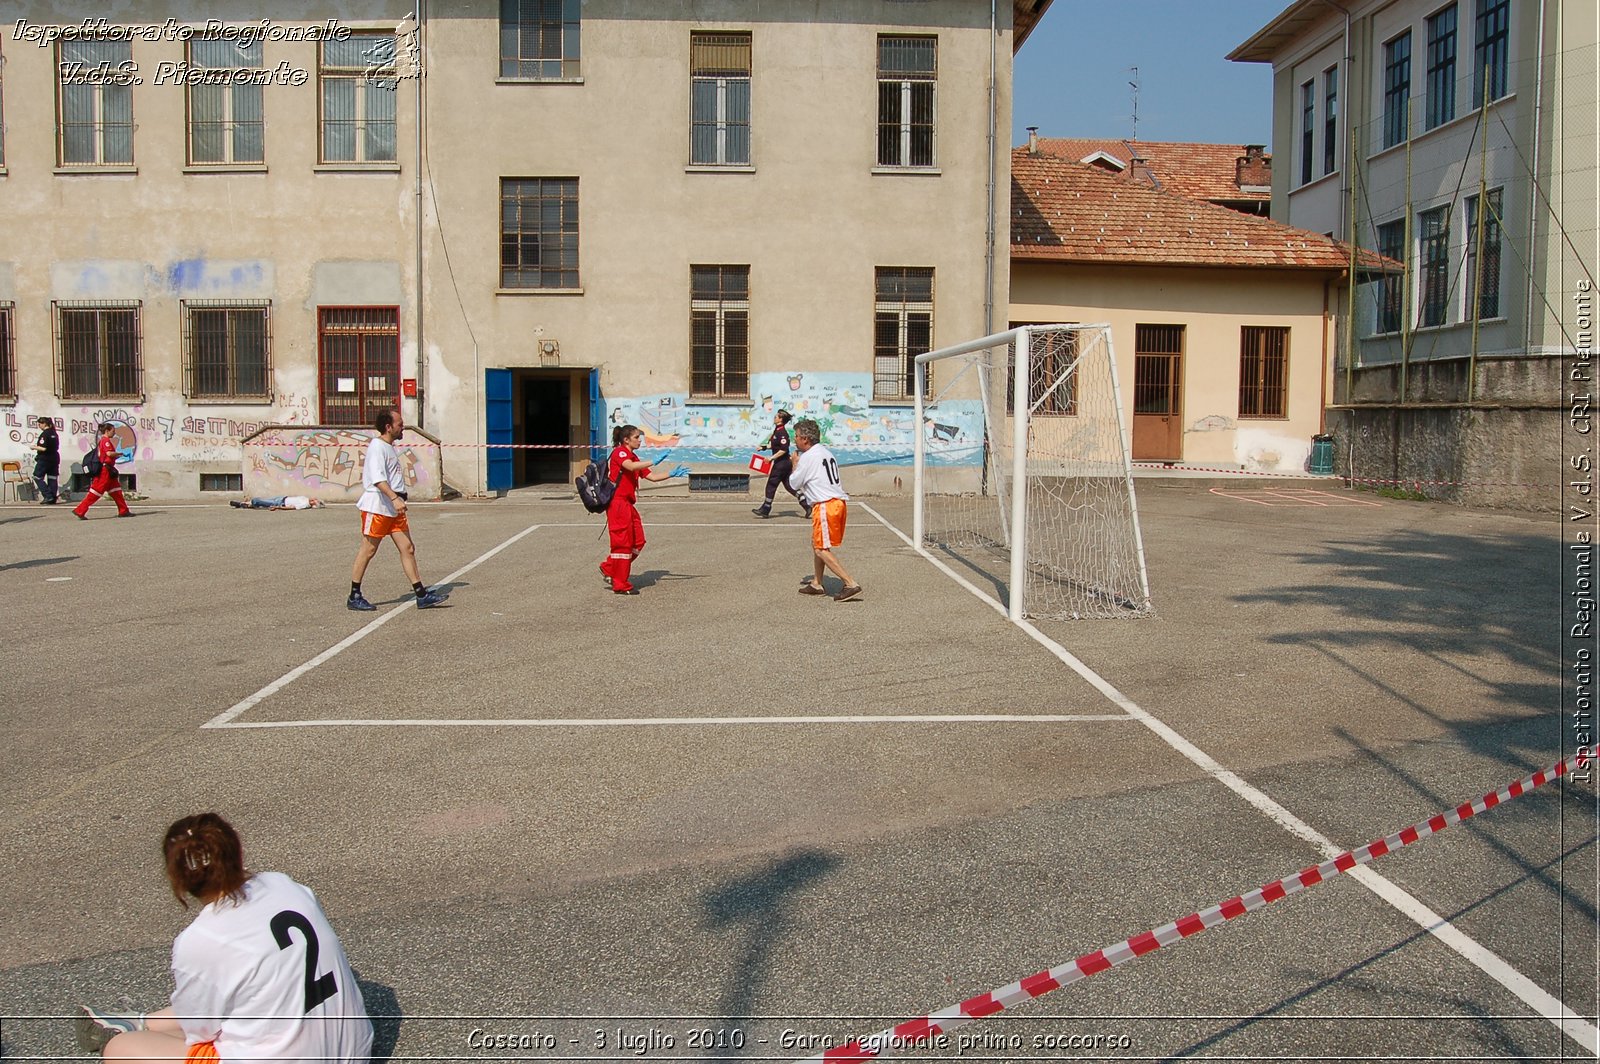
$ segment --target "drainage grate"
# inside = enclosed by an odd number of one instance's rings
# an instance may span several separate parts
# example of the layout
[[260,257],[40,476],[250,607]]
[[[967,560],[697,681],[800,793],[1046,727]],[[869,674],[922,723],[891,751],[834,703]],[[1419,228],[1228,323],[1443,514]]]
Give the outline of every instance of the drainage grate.
[[696,473],[690,472],[688,476],[690,492],[719,493],[737,493],[748,494],[750,478],[748,474],[732,473]]

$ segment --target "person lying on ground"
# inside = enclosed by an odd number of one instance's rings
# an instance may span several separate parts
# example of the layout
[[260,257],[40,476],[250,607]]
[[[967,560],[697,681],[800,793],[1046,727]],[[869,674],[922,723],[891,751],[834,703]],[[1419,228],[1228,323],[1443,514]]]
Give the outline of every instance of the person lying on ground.
[[326,505],[322,500],[301,496],[273,496],[269,497],[252,497],[246,502],[234,500],[229,503],[233,508],[275,510],[297,510],[322,507]]

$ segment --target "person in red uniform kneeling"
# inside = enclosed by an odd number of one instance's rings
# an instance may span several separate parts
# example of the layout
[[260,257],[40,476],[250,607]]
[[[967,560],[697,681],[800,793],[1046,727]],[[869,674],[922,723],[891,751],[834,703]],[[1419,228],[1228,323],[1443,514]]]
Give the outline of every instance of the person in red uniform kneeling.
[[73,511],[80,520],[87,520],[86,511],[105,494],[110,494],[118,510],[117,517],[128,517],[133,516],[124,498],[115,464],[119,454],[114,438],[116,427],[113,423],[102,423],[99,427],[99,439],[97,445],[97,456],[101,464],[100,472],[94,477],[90,489]]

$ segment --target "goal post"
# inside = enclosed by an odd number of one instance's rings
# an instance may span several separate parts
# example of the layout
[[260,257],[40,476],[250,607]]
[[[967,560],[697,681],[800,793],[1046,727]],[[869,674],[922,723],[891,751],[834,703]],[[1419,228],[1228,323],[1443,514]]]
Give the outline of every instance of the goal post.
[[918,551],[952,565],[996,590],[994,598],[1012,618],[1134,617],[1151,612],[1149,589],[1109,324],[1028,325],[916,356],[914,378],[913,535]]

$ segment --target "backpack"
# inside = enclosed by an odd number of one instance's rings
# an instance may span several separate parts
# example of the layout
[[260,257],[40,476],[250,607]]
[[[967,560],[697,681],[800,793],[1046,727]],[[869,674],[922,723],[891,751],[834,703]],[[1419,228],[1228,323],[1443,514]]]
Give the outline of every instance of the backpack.
[[98,477],[102,471],[102,463],[98,455],[98,449],[93,449],[85,453],[81,463],[85,474],[91,477]]
[[574,481],[578,496],[588,513],[606,513],[615,493],[616,484],[609,479],[606,467],[595,461],[589,461],[582,474]]

